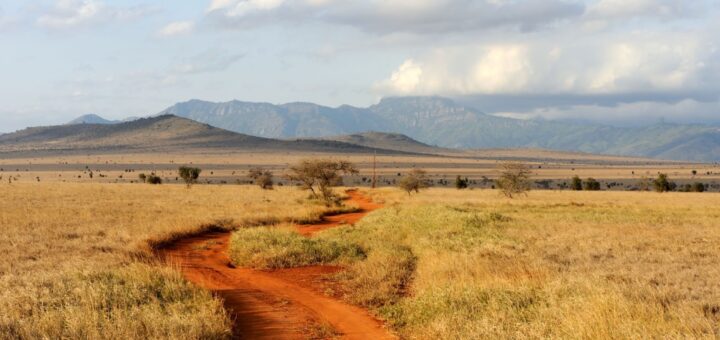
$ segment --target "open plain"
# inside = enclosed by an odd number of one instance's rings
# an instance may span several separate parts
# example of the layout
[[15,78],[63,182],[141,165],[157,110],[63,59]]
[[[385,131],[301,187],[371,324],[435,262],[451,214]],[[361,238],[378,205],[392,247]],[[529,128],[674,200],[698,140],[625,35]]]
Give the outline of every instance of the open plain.
[[[103,336],[130,338],[226,338],[243,334],[224,307],[222,298],[185,281],[177,268],[155,258],[155,250],[187,237],[204,233],[236,231],[225,253],[240,271],[260,270],[280,283],[284,278],[336,303],[358,306],[384,324],[387,332],[408,339],[463,338],[634,338],[638,337],[715,338],[720,335],[720,273],[718,193],[691,193],[534,191],[513,201],[490,189],[459,190],[435,187],[410,196],[395,188],[359,189],[381,207],[359,221],[349,220],[314,234],[310,239],[282,225],[321,222],[323,214],[356,210],[353,203],[339,211],[307,199],[307,193],[291,185],[267,190],[245,185],[161,185],[106,183],[18,182],[2,185],[2,241],[0,329],[3,338],[91,338]],[[310,313],[312,321],[302,336],[320,338],[344,335],[320,314]],[[269,305],[285,313],[293,310],[293,303],[280,299]],[[292,271],[307,268],[319,268],[307,275]]]

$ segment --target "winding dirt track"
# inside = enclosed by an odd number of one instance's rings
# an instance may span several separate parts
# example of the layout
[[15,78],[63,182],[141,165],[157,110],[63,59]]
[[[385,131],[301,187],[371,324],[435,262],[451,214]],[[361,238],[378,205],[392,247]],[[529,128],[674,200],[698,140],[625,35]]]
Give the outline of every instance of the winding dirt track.
[[[334,334],[346,339],[395,339],[392,335],[384,329],[382,323],[374,318],[365,310],[324,295],[308,286],[329,273],[338,272],[338,267],[320,266],[293,269],[288,276],[288,271],[262,271],[244,268],[233,268],[227,254],[230,232],[214,232],[181,240],[158,251],[158,255],[168,263],[179,268],[188,280],[215,293],[223,299],[226,308],[234,320],[234,337],[245,339],[304,339],[316,337],[328,337]],[[348,191],[349,201],[359,205],[361,212],[328,216],[320,224],[296,226],[300,233],[309,237],[316,232],[344,224],[352,224],[379,206],[373,203],[356,191]]]

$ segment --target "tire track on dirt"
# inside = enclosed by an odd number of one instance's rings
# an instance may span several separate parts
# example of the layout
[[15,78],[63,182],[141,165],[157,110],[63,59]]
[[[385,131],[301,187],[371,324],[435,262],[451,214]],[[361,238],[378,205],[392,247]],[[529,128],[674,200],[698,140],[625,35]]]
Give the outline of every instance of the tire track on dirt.
[[[201,235],[182,239],[157,251],[159,257],[172,266],[176,266],[183,274],[185,278],[201,287],[212,291],[223,300],[226,309],[234,320],[233,334],[235,338],[248,339],[305,339],[315,337],[327,337],[336,334],[345,339],[395,339],[378,320],[374,318],[365,310],[319,293],[304,285],[318,277],[337,271],[336,267],[315,266],[295,269],[292,276],[274,274],[274,271],[263,271],[244,268],[233,268],[227,253],[231,232],[211,232]],[[300,233],[309,237],[317,232],[342,225],[355,223],[369,212],[380,207],[356,191],[348,191],[349,202],[359,205],[359,212],[328,216],[318,224],[296,226]]]

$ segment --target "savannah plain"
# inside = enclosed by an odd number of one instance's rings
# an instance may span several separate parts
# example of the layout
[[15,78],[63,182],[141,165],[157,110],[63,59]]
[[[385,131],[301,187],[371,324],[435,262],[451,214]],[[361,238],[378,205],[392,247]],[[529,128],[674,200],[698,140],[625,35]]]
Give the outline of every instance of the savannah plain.
[[[497,159],[377,155],[381,188],[369,189],[373,155],[261,154],[226,155],[160,154],[18,158],[1,160],[0,239],[0,338],[136,338],[220,339],[244,336],[219,292],[187,280],[185,268],[158,258],[158,250],[185,238],[210,232],[232,232],[227,245],[228,270],[251,270],[278,280],[293,280],[309,292],[365,312],[390,336],[409,339],[544,338],[720,338],[720,214],[718,193],[667,193],[609,190],[597,191],[535,190],[510,200],[488,186],[497,175]],[[340,195],[353,186],[377,207],[355,220],[340,215],[332,228],[323,228],[308,237],[300,233],[302,225],[322,222],[325,215],[353,213],[359,209],[353,199],[336,208],[308,198],[308,193],[282,178],[288,166],[304,158],[322,156],[354,162],[361,171],[333,190]],[[675,180],[714,182],[720,177],[718,166],[621,160],[613,163],[594,160],[529,161],[534,180],[568,181],[574,175],[632,185],[642,176],[653,177],[661,171]],[[287,337],[323,338],[349,338],[323,316],[291,300],[280,300],[270,304],[288,313],[298,310],[311,316]],[[414,167],[426,169],[433,181],[448,180],[449,186],[437,185],[408,196],[391,182]],[[248,183],[247,170],[259,166],[272,170],[281,184],[268,191]],[[189,164],[203,168],[198,184],[188,188],[177,179],[177,166]],[[138,174],[154,172],[166,181],[161,185],[138,184]],[[457,174],[478,181],[465,191],[450,188]],[[217,245],[209,242],[192,248],[200,253]],[[315,268],[313,275],[293,275],[305,268]]]

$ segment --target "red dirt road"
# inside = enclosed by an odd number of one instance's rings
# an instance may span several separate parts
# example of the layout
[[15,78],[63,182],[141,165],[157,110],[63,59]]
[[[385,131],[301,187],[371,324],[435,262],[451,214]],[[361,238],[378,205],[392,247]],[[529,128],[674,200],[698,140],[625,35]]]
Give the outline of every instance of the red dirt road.
[[348,201],[355,204],[359,207],[360,211],[353,213],[348,213],[329,216],[325,217],[323,222],[310,225],[298,225],[296,226],[299,233],[306,236],[310,236],[317,232],[339,226],[343,224],[354,224],[370,212],[381,207],[381,205],[374,203],[368,198],[364,196],[359,192],[355,190],[350,190],[346,192],[349,196]]
[[[245,339],[294,339],[325,338],[337,335],[345,339],[395,339],[378,321],[365,310],[319,293],[317,287],[309,288],[328,274],[337,272],[340,268],[319,266],[276,271],[261,271],[244,268],[232,268],[227,252],[231,233],[214,232],[181,240],[157,252],[168,263],[178,267],[189,281],[214,292],[223,299],[225,307],[234,320],[234,337]],[[350,200],[361,207],[361,212],[331,216],[323,222],[316,225],[297,226],[299,233],[309,236],[318,231],[344,224],[352,224],[378,206],[355,191],[349,191]]]

